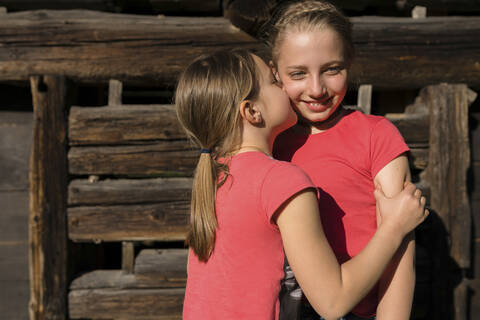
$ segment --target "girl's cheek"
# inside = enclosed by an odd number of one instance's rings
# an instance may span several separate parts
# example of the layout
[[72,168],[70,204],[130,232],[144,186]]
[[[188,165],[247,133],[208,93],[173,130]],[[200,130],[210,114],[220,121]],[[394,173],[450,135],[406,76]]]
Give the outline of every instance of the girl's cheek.
[[298,83],[296,82],[286,81],[284,82],[283,83],[283,88],[286,93],[291,100],[294,100],[300,96],[302,92],[302,86]]

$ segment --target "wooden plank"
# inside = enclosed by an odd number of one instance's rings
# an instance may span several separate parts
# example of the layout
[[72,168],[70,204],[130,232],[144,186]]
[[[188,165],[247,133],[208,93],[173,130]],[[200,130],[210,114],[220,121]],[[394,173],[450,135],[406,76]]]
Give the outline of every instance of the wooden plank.
[[[470,151],[468,133],[468,108],[472,100],[472,94],[466,85],[452,85],[442,84],[435,86],[429,86],[423,89],[420,94],[430,111],[430,142],[429,163],[426,170],[425,179],[429,182],[431,189],[431,206],[438,214],[441,222],[451,238],[451,255],[458,268],[465,269],[470,267],[471,217],[466,185],[466,175],[470,162]],[[466,304],[455,305],[455,318],[462,319],[467,315]],[[466,290],[460,289],[454,292],[455,301],[466,301]],[[447,302],[444,296],[437,296],[438,300],[432,301],[436,306]],[[445,276],[445,271],[436,270],[434,276],[438,281]],[[440,310],[435,319],[440,319],[448,315],[448,310]],[[436,263],[448,265],[448,261],[444,260]],[[437,250],[433,255],[441,254]]]
[[111,79],[109,82],[108,105],[111,106],[117,106],[122,105],[122,98],[123,86],[122,82],[117,80]]
[[136,258],[134,273],[126,274],[120,270],[97,270],[83,274],[73,280],[70,286],[70,290],[112,288],[122,289],[149,288],[184,288],[186,284],[187,273],[186,269],[188,252],[187,249],[143,249]]
[[135,246],[134,242],[128,241],[123,241],[122,244],[122,271],[125,273],[129,274],[133,273],[135,258]]
[[69,238],[76,241],[121,241],[154,240],[170,241],[185,240],[187,226],[189,219],[189,202],[175,201],[156,204],[137,205],[84,207],[68,208],[68,222]]
[[[225,18],[171,17],[157,18],[142,16],[74,11],[38,11],[7,14],[0,22],[2,33],[0,37],[0,80],[21,80],[32,74],[62,74],[79,81],[107,81],[111,79],[142,83],[146,85],[165,85],[173,87],[179,73],[192,59],[200,54],[220,49],[239,48],[261,49],[260,43],[235,27]],[[352,83],[370,83],[376,88],[419,88],[429,84],[442,82],[467,83],[473,87],[480,86],[479,67],[480,45],[475,36],[480,33],[480,17],[433,17],[426,19],[396,18],[390,17],[354,17],[352,19],[357,58],[349,73]],[[463,63],[451,64],[452,55]]]
[[144,143],[148,140],[186,139],[185,133],[177,119],[174,105],[124,105],[122,106],[117,106],[113,109],[106,107],[72,107],[69,116],[69,141],[70,145],[98,145],[105,144],[110,145]]
[[0,80],[23,80],[30,74],[41,74],[45,72],[52,74],[62,74],[79,81],[106,82],[110,79],[127,80],[131,83],[142,82],[147,85],[162,85],[173,87],[179,74],[190,61],[201,54],[221,49],[244,48],[257,49],[261,46],[256,40],[231,25],[229,21],[222,17],[159,17],[104,13],[82,10],[56,11],[27,11],[9,14],[0,21],[1,32],[0,41],[4,44],[0,49]]
[[372,87],[372,85],[368,84],[363,84],[359,86],[357,100],[357,104],[362,111],[366,114],[370,114],[371,112]]
[[72,206],[85,205],[89,206],[94,205],[138,204],[141,203],[155,203],[175,201],[189,201],[192,182],[192,178],[158,178],[156,179],[109,179],[92,183],[87,180],[80,179],[74,180],[69,184],[68,204]]
[[178,141],[160,141],[154,144],[135,146],[75,147],[70,149],[68,156],[70,173],[74,175],[83,175],[87,174],[102,175],[132,175],[136,176],[163,175],[191,175],[196,165],[199,154],[199,150],[192,150],[192,146],[190,142],[186,141]]
[[5,191],[28,191],[29,187],[28,174],[28,164],[32,140],[33,116],[33,112],[22,112],[0,111],[0,178],[0,190]]
[[67,254],[66,249],[67,243],[66,220],[67,179],[66,144],[66,113],[67,85],[65,79],[61,77],[45,76],[36,76],[31,78],[31,86],[34,109],[33,145],[30,161],[30,268],[31,289],[30,312],[30,319],[65,319],[67,311],[66,301],[67,293]]
[[153,286],[163,287],[164,286],[172,287],[179,286],[185,286],[187,277],[187,265],[188,249],[171,249],[165,250],[145,249],[140,252],[136,260],[134,273],[138,282],[143,283],[149,283]]
[[421,113],[389,113],[384,116],[395,125],[399,130],[405,140],[408,144],[412,144],[416,145],[423,144],[428,144],[429,138],[429,115]]
[[69,313],[70,319],[111,319],[168,320],[181,320],[182,307],[184,296],[184,288],[171,288],[169,289],[136,289],[132,290],[124,289],[100,289],[72,290],[69,294]]

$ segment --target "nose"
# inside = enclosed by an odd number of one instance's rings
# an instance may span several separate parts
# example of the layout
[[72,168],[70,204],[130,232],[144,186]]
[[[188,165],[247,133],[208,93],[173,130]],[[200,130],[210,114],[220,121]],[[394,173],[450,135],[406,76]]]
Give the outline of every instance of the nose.
[[319,98],[325,95],[326,91],[326,88],[324,83],[321,77],[317,76],[315,76],[310,78],[310,82],[308,88],[308,93],[310,97],[315,98]]

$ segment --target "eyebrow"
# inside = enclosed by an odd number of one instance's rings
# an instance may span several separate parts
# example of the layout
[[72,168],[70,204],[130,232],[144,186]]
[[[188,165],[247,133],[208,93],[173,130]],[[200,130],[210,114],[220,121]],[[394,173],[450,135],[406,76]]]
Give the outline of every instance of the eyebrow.
[[[333,60],[335,61],[330,61],[326,63],[321,66],[323,69],[323,67],[332,65],[337,64],[345,64],[345,61],[343,60]],[[307,69],[309,68],[303,65],[293,65],[291,66],[287,66],[287,69]]]

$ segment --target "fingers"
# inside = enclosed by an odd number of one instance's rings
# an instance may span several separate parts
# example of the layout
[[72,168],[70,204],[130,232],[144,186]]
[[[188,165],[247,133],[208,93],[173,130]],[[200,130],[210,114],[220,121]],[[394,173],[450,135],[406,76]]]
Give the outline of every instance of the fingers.
[[379,184],[377,184],[375,185],[374,196],[377,201],[378,201],[382,199],[382,198],[386,198],[385,194],[384,193]]

